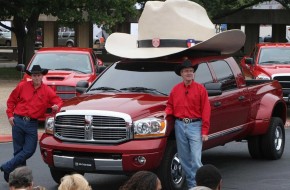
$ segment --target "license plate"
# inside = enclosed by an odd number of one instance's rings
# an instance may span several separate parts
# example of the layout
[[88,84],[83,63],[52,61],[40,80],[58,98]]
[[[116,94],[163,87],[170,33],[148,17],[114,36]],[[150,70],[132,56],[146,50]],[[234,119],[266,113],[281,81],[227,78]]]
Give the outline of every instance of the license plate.
[[93,171],[95,171],[95,163],[93,159],[87,158],[74,158],[74,168],[77,170]]

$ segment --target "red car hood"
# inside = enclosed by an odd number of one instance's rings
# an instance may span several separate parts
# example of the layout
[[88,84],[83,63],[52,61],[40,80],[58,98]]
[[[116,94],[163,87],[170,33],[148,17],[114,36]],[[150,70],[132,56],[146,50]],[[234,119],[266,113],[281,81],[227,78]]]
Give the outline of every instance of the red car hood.
[[113,111],[125,113],[129,114],[133,118],[143,115],[148,115],[165,110],[166,104],[168,97],[164,96],[158,96],[149,94],[135,93],[117,93],[119,94],[111,93],[101,93],[97,94],[91,95],[88,94],[79,96],[69,100],[64,103],[62,110],[100,110]]
[[262,65],[264,66],[259,66],[260,70],[265,73],[267,73],[271,75],[276,74],[286,73],[289,74],[290,72],[289,73],[290,69],[290,65],[281,64],[277,65],[279,64],[275,65],[271,65],[267,66],[269,65],[266,66]]

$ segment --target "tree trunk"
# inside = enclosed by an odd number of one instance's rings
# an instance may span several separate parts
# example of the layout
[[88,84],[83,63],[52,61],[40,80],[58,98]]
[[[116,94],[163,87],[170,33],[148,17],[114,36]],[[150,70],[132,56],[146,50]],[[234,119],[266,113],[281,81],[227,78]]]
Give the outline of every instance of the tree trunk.
[[23,20],[23,18],[14,15],[12,31],[15,33],[17,42],[18,58],[18,64],[24,64],[27,66],[30,60],[34,54],[35,46],[36,32],[39,15],[39,13],[35,12],[36,13],[32,13],[27,21]]

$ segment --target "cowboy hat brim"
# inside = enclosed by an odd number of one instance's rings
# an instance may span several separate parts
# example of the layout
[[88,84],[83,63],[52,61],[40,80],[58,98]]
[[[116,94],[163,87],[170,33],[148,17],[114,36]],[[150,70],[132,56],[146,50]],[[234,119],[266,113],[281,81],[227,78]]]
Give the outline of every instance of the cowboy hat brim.
[[153,48],[155,47],[147,48],[137,48],[137,37],[129,34],[123,33],[114,33],[109,36],[106,41],[105,48],[109,53],[119,57],[126,58],[136,59],[149,58],[155,58],[173,54],[181,52],[190,49],[195,50],[210,51],[214,51],[219,52],[224,55],[228,54],[232,54],[236,52],[241,49],[245,42],[246,37],[244,33],[240,30],[233,29],[235,30],[229,30],[218,34],[201,43],[198,43],[192,47],[188,48],[172,47],[161,47]]
[[26,70],[26,73],[30,76],[33,74],[39,74],[46,75],[48,73],[48,69],[44,69],[41,71],[35,71],[29,72],[31,71]]

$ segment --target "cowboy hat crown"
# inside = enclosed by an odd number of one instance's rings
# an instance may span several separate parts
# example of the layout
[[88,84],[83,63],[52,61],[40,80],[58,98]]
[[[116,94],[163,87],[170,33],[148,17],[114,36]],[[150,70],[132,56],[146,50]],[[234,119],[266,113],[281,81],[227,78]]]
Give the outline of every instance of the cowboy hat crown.
[[48,73],[48,69],[43,69],[39,66],[41,65],[33,65],[32,69],[29,71],[30,70],[26,70],[26,73],[31,76],[33,74],[39,74],[46,75]]
[[105,46],[106,50],[110,53],[117,56],[127,58],[154,58],[174,54],[190,49],[195,50],[214,51],[219,52],[222,54],[232,54],[239,50],[243,45],[245,41],[245,34],[240,30],[231,30],[216,34],[216,30],[214,25],[209,18],[204,8],[194,2],[187,0],[168,0],[164,2],[158,1],[147,1],[138,23],[138,37],[129,34],[121,33],[112,33],[107,39]]
[[187,59],[188,60],[183,61],[182,64],[180,64],[176,67],[175,72],[177,75],[181,76],[181,70],[185,68],[193,68],[193,72],[195,72],[197,70],[198,66],[198,64],[196,65],[192,65],[192,62],[191,61]]

